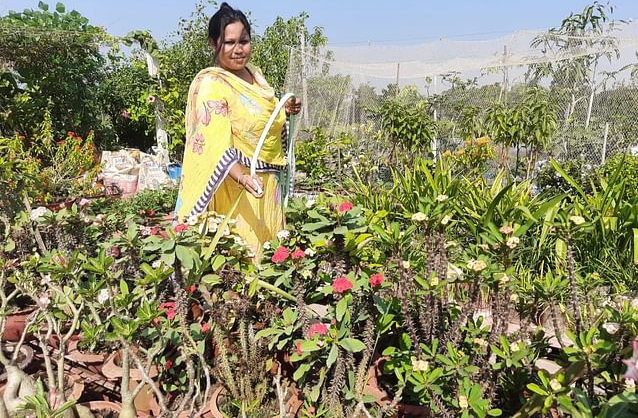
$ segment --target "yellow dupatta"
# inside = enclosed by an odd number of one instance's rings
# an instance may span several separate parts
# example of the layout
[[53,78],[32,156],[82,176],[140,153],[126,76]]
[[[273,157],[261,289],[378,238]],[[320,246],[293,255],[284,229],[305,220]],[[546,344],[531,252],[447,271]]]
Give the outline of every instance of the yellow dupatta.
[[[219,67],[212,67],[201,70],[190,85],[186,115],[186,140],[180,187],[175,211],[178,221],[183,221],[190,215],[196,215],[205,211],[210,201],[222,182],[226,177],[231,166],[237,162],[239,153],[248,158],[252,157],[259,138],[271,114],[278,102],[273,89],[268,85],[260,71],[250,64],[248,68],[257,83],[250,84],[231,73]],[[259,155],[259,160],[268,164],[284,167],[286,163],[280,135],[285,124],[285,113],[281,111],[267,135],[262,149]]]

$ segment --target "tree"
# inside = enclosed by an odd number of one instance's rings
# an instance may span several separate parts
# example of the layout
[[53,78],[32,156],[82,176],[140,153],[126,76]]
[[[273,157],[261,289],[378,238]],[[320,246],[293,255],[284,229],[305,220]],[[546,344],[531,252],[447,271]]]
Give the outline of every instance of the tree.
[[306,52],[314,55],[318,54],[320,48],[327,44],[327,39],[321,27],[315,27],[311,33],[307,28],[305,22],[309,16],[306,12],[302,12],[298,16],[290,18],[286,21],[281,17],[277,17],[271,26],[266,28],[263,35],[255,35],[253,39],[252,62],[261,68],[266,78],[278,94],[282,94],[285,87],[286,75],[288,69],[290,48],[300,48],[303,37]]
[[59,132],[73,130],[84,135],[90,130],[99,127],[101,112],[96,88],[104,76],[103,68],[105,60],[100,51],[100,46],[109,38],[104,30],[91,24],[77,11],[66,12],[64,5],[59,2],[53,12],[46,3],[40,2],[37,10],[11,11],[0,19],[0,57],[7,63],[0,79],[0,111],[2,118],[0,125],[0,133],[8,134],[15,132],[30,135],[42,119],[46,109],[50,108],[54,129]]

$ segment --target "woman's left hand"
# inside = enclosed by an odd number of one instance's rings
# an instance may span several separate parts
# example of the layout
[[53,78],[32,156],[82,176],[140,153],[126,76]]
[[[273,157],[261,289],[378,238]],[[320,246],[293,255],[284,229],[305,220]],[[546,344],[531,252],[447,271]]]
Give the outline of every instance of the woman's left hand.
[[285,109],[286,115],[297,115],[301,110],[301,106],[302,102],[301,99],[299,99],[295,97],[289,99],[286,103],[284,107]]

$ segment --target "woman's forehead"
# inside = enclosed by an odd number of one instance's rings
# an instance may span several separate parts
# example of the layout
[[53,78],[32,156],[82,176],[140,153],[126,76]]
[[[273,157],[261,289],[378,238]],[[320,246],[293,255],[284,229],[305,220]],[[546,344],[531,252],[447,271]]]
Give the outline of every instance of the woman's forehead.
[[232,37],[237,38],[248,35],[247,31],[242,23],[238,21],[231,23],[226,26],[224,32],[224,37],[227,39]]

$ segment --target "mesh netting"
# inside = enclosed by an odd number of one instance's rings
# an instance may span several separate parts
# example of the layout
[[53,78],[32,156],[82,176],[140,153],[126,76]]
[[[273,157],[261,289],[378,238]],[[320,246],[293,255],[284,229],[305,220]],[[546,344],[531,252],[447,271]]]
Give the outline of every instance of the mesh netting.
[[602,33],[564,36],[551,31],[523,31],[488,41],[458,41],[445,39],[420,45],[402,46],[369,45],[352,47],[330,47],[321,54],[312,55],[299,49],[291,49],[286,89],[302,97],[305,105],[298,126],[300,134],[313,127],[320,127],[331,137],[346,132],[365,142],[371,142],[379,133],[373,110],[383,98],[412,91],[429,100],[431,116],[437,121],[437,133],[432,148],[439,152],[458,147],[465,139],[459,126],[465,107],[484,109],[495,103],[510,105],[521,99],[521,92],[525,86],[541,86],[548,90],[557,110],[559,126],[545,153],[561,159],[582,158],[592,165],[598,165],[615,153],[635,147],[638,142],[638,23],[608,25]]

